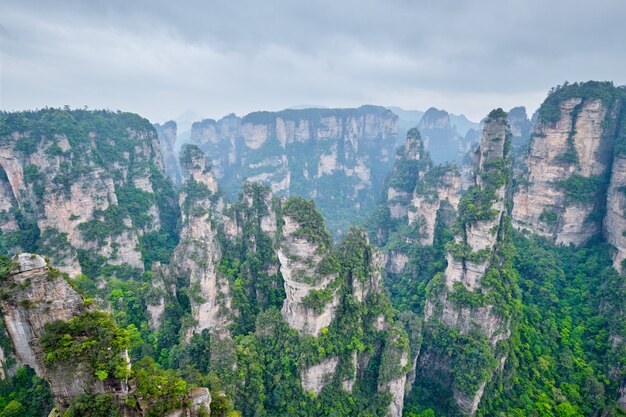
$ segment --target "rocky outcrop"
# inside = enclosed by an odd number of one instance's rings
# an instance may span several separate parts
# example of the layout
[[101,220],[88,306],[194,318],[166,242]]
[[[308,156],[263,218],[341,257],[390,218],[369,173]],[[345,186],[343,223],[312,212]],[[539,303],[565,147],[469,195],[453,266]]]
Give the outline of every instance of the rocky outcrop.
[[72,365],[51,367],[47,365],[44,352],[38,339],[44,334],[44,326],[58,320],[67,321],[83,312],[92,309],[85,304],[82,296],[75,292],[56,270],[50,268],[41,256],[23,253],[12,258],[13,271],[3,280],[1,288],[2,296],[0,307],[5,325],[12,344],[14,354],[21,365],[28,365],[41,377],[48,381],[56,402],[60,405],[65,405],[75,396],[86,392],[95,394],[109,392],[113,392],[117,395],[127,395],[129,387],[125,380],[112,381],[101,381],[83,370],[80,365]]
[[397,131],[397,116],[382,107],[364,106],[357,109],[321,109],[287,110],[275,113],[265,112],[252,113],[242,118],[230,115],[218,121],[206,120],[193,124],[191,141],[211,157],[215,174],[227,195],[236,196],[244,179],[269,184],[273,193],[282,196],[296,195],[314,199],[324,214],[332,231],[345,230],[349,223],[346,219],[367,214],[380,191],[383,180],[393,161]]
[[301,372],[301,382],[303,390],[307,392],[311,391],[318,395],[324,386],[330,382],[335,373],[339,361],[337,357],[333,357],[325,360],[318,364],[305,368]]
[[425,149],[418,130],[412,129],[408,132],[406,144],[398,152],[394,166],[388,179],[381,206],[374,216],[371,228],[376,243],[382,246],[390,246],[390,250],[386,253],[386,266],[389,273],[400,274],[409,260],[407,254],[412,244],[433,245],[436,225],[444,211],[456,210],[460,199],[462,183],[460,174],[455,164],[433,166],[428,153]]
[[614,158],[611,171],[611,176],[607,193],[606,214],[603,221],[603,225],[604,233],[608,242],[615,246],[617,250],[613,258],[614,266],[617,271],[626,272],[622,265],[622,262],[626,257],[626,157],[623,153],[617,153]]
[[[498,252],[498,245],[503,239],[502,221],[506,214],[505,199],[510,171],[510,163],[507,159],[510,137],[506,115],[502,110],[493,110],[485,121],[480,147],[476,157],[474,183],[463,197],[459,204],[459,231],[447,249],[447,268],[442,276],[433,278],[432,288],[424,310],[424,319],[427,338],[435,338],[432,342],[424,344],[418,364],[425,376],[437,374],[437,379],[450,387],[455,404],[463,414],[473,415],[476,411],[488,379],[484,377],[475,378],[473,384],[463,383],[458,375],[462,372],[450,357],[438,351],[435,347],[437,338],[451,330],[460,334],[463,341],[459,346],[460,351],[452,356],[460,354],[465,343],[484,346],[485,355],[494,355],[499,342],[507,339],[510,333],[508,319],[496,313],[497,308],[482,295],[494,291],[484,279],[491,269],[501,268]],[[489,376],[496,371],[485,361]],[[473,369],[469,371],[483,376],[484,369]],[[449,351],[456,352],[452,344]]]
[[[216,181],[211,171],[211,164],[197,147],[186,144],[181,151],[181,166],[186,179],[180,194],[182,225],[179,243],[174,252],[169,265],[162,265],[156,272],[156,281],[161,288],[170,287],[174,292],[183,290],[180,285],[189,287],[193,324],[186,329],[187,338],[206,329],[223,331],[230,322],[230,298],[228,281],[217,274],[217,267],[221,258],[221,249],[217,234],[216,213],[223,209],[223,203],[219,195]],[[165,293],[154,298],[152,306],[152,321],[155,325],[160,322],[159,316],[163,311],[160,307],[164,302]]]
[[[595,189],[585,191],[588,195],[579,195],[575,182],[590,182],[603,177],[610,164],[610,149],[602,139],[604,135],[601,125],[609,109],[602,100],[592,99],[570,98],[559,103],[560,117],[556,123],[539,122],[533,134],[530,151],[526,159],[528,173],[514,198],[513,218],[515,226],[553,239],[556,243],[569,244],[581,244],[600,231],[599,222],[588,219],[596,206]],[[599,187],[599,183],[593,188]]]
[[583,84],[566,85],[553,90],[539,110],[537,123],[531,136],[530,147],[525,159],[526,171],[518,182],[519,186],[514,196],[513,224],[516,228],[529,231],[546,237],[558,244],[581,244],[601,233],[619,249],[614,262],[617,268],[624,257],[621,239],[623,213],[620,213],[621,197],[619,190],[623,166],[621,146],[623,128],[625,94],[623,88],[617,88],[609,83],[588,82]]
[[281,243],[277,250],[277,254],[284,283],[286,296],[282,311],[285,321],[292,327],[305,333],[317,336],[322,328],[329,326],[334,318],[339,301],[337,290],[338,274],[329,264],[333,255],[330,237],[324,229],[323,220],[311,202],[301,199],[291,199],[285,204],[284,209]]
[[528,118],[525,106],[513,107],[507,114],[507,117],[512,137],[511,142],[512,148],[521,148],[525,146],[530,138],[531,130],[531,122]]
[[392,417],[401,417],[403,409],[405,390],[406,385],[409,360],[409,343],[405,332],[394,326],[388,329],[381,358],[381,372],[379,373],[378,390],[390,392],[392,400],[388,410],[385,416]]
[[36,112],[8,113],[2,116],[3,130],[0,145],[0,192],[4,197],[0,213],[3,235],[0,240],[12,251],[37,249],[39,253],[49,257],[59,269],[74,275],[81,272],[80,259],[98,264],[101,255],[111,265],[125,265],[142,270],[144,266],[138,243],[143,233],[156,232],[161,228],[159,202],[161,187],[156,186],[164,172],[157,135],[148,121],[132,114],[98,111],[44,109]]
[[179,162],[176,151],[177,129],[177,124],[173,121],[169,121],[163,124],[155,123],[154,126],[159,139],[165,172],[169,178],[171,178],[175,185],[182,185],[182,180]]

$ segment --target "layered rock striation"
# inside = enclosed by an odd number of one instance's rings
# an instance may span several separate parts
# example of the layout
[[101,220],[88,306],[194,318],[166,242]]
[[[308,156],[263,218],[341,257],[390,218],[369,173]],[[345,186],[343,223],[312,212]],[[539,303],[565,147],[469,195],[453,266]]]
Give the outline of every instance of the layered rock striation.
[[626,102],[626,94],[623,88],[616,88],[610,83],[589,82],[581,84],[566,85],[553,90],[539,110],[537,123],[531,136],[530,147],[525,158],[526,171],[518,182],[518,188],[513,197],[513,226],[521,230],[527,230],[550,239],[559,244],[582,244],[594,236],[601,234],[616,247],[615,267],[621,271],[621,262],[626,256],[623,233],[625,229],[622,186],[624,128],[625,119],[623,107]]

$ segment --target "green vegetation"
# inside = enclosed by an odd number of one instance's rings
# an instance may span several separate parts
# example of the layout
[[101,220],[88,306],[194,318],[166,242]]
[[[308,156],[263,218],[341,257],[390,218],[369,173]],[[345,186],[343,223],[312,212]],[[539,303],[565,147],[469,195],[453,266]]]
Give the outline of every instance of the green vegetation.
[[332,244],[330,235],[324,225],[324,219],[312,200],[306,200],[299,197],[293,197],[286,201],[283,207],[283,214],[292,218],[300,227],[293,235],[307,239],[309,242],[320,245],[320,250],[323,251],[330,248]]
[[53,406],[52,396],[47,382],[37,377],[32,369],[27,367],[22,367],[16,370],[15,375],[0,382],[0,417],[36,417],[47,416],[50,410]]
[[[143,230],[139,245],[147,271],[108,264],[108,259],[85,250],[77,251],[84,274],[69,280],[72,286],[93,300],[99,300],[113,313],[85,312],[69,321],[48,323],[40,340],[48,367],[83,366],[94,379],[129,378],[134,391],[123,405],[110,395],[82,395],[74,399],[63,416],[121,416],[125,408],[160,417],[187,404],[190,387],[209,386],[213,398],[211,416],[383,416],[391,400],[390,394],[378,392],[378,387],[409,371],[399,358],[409,351],[409,364],[419,351],[428,353],[426,366],[421,363],[413,390],[406,395],[405,415],[411,417],[458,416],[452,401],[453,392],[471,395],[489,380],[477,416],[618,416],[617,390],[626,373],[625,278],[612,268],[612,248],[599,240],[580,247],[557,247],[545,240],[512,232],[506,213],[496,232],[499,238],[494,248],[478,251],[453,239],[470,223],[495,219],[499,212],[492,208],[511,173],[508,161],[499,157],[484,163],[479,186],[471,187],[460,201],[458,217],[445,201],[437,214],[433,246],[419,246],[421,224],[392,218],[388,206],[375,214],[372,238],[385,247],[393,261],[406,262],[401,272],[383,274],[385,290],[378,290],[377,255],[362,229],[348,229],[340,245],[333,242],[313,201],[295,197],[283,202],[272,198],[267,186],[245,183],[242,197],[225,212],[242,233],[228,237],[211,209],[220,196],[193,179],[185,185],[186,203],[179,209],[176,190],[157,168],[133,153],[137,140],[128,129],[148,129],[143,119],[122,114],[47,109],[25,114],[0,113],[0,137],[17,128],[30,133],[15,143],[15,150],[27,156],[43,150],[46,157],[63,159],[59,173],[51,182],[37,165],[25,166],[24,178],[37,200],[52,186],[65,193],[92,162],[112,176],[118,202],[82,221],[78,229],[85,239],[101,244],[131,228]],[[151,263],[167,263],[178,240],[181,210],[186,216],[207,217],[218,236],[221,257],[217,266],[218,279],[228,281],[232,313],[228,331],[211,329],[185,338],[193,322],[192,305],[204,301],[185,273],[164,277]],[[339,301],[334,320],[315,337],[290,329],[280,312],[286,295],[276,250],[287,215],[300,225],[295,235],[320,246],[321,261],[315,274],[336,277],[327,288],[311,290],[302,303],[320,314],[334,298]],[[66,235],[53,228],[39,231],[35,220],[39,202],[13,210],[20,231],[0,234],[0,283],[12,268],[9,259],[1,255],[10,249],[41,250],[59,259],[72,251]],[[0,383],[0,416],[45,416],[52,404],[48,385],[27,368],[20,368],[16,375]],[[492,345],[478,325],[461,331],[432,319],[421,323],[427,299],[436,315],[445,301],[474,313],[487,306],[510,332],[510,337]],[[418,180],[424,166],[401,157],[388,186],[437,199],[437,184],[453,167],[433,167]],[[315,180],[315,185],[331,191],[318,206],[346,216],[332,219],[339,224],[354,220],[354,212],[336,204],[354,197],[346,174],[338,172]],[[605,83],[568,85],[553,91],[539,113],[545,123],[558,120],[558,103],[566,97],[614,99]],[[443,279],[448,252],[457,260],[489,264],[478,289],[470,290],[458,281],[449,291]],[[606,176],[586,177],[575,174],[554,184],[565,192],[567,203],[594,202],[606,187]],[[300,374],[309,367],[336,357],[338,367],[319,394],[302,391]],[[317,168],[320,154],[301,143],[288,145],[288,152],[308,151],[306,162],[294,168],[292,187],[301,190]],[[245,162],[260,162],[283,145],[271,137],[258,154],[243,155]],[[160,327],[150,328],[147,306],[157,304],[163,298],[165,305]],[[187,147],[181,158],[188,165],[201,156],[199,148]],[[544,210],[539,219],[548,226],[558,223],[558,211]],[[139,190],[131,179],[149,177],[154,193]],[[342,388],[357,370],[352,358],[358,353],[358,376],[350,393]],[[63,151],[53,134],[64,134],[75,150]],[[157,205],[161,228],[153,229],[148,211]],[[562,161],[577,164],[572,138]],[[10,342],[0,325],[0,346],[9,353]],[[185,255],[199,264],[209,262],[193,251]],[[128,169],[128,178],[112,166],[112,160]],[[343,159],[349,141],[336,142]],[[130,371],[122,353],[127,350],[134,364]],[[500,108],[489,115],[490,119],[506,117]],[[266,120],[267,114],[254,114],[249,120]],[[270,212],[276,213],[276,224],[268,224]],[[227,302],[218,294],[217,304]],[[359,202],[372,197],[358,195]],[[278,231],[272,237],[267,226]],[[376,325],[382,316],[386,326]]]
[[563,84],[551,89],[543,103],[538,111],[539,119],[545,122],[555,123],[560,119],[561,115],[560,105],[563,101],[574,98],[587,99],[602,99],[607,106],[616,98],[616,94],[620,94],[619,89],[616,89],[612,82],[604,82],[591,81],[583,83],[575,83],[571,84],[567,82]]
[[540,215],[539,220],[549,225],[554,225],[557,223],[558,219],[558,215],[555,211],[551,210],[544,209]]
[[604,176],[595,176],[587,177],[577,174],[573,174],[566,179],[558,181],[555,185],[564,191],[568,203],[587,203],[594,202],[599,195],[601,195],[607,184]]
[[330,289],[317,290],[313,289],[303,298],[302,302],[306,307],[314,310],[318,315],[322,312],[327,304],[331,302],[333,298],[333,293]]
[[520,320],[512,337],[512,349],[501,382],[507,389],[495,395],[498,385],[484,395],[486,400],[478,415],[488,416],[499,412],[514,416],[536,415],[540,416],[595,415],[600,409],[611,415],[616,415],[615,402],[617,390],[616,369],[624,369],[625,360],[624,351],[613,351],[611,337],[625,334],[621,317],[612,313],[623,304],[624,277],[619,275],[612,269],[610,256],[605,243],[595,242],[580,248],[556,247],[540,238],[529,239],[516,235],[513,242],[515,247],[514,267],[519,273],[522,292]]
[[118,327],[109,314],[105,312],[96,311],[84,313],[65,322],[61,321],[50,323],[45,326],[45,333],[40,339],[40,343],[44,351],[47,364],[54,366],[75,366],[81,364],[91,371],[94,376],[102,380],[109,378],[127,378],[129,371],[126,361],[122,354],[130,345],[130,336],[127,330]]

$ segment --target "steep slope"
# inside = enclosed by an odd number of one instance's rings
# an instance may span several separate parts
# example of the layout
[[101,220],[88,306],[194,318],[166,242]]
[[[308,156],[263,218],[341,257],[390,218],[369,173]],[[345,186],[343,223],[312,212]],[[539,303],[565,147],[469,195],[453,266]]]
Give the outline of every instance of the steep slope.
[[620,262],[625,256],[623,237],[624,214],[619,189],[622,179],[622,150],[624,138],[624,106],[626,94],[623,88],[616,88],[610,83],[589,82],[581,84],[566,85],[553,90],[540,108],[538,121],[531,138],[530,148],[525,160],[527,171],[518,182],[518,189],[514,196],[513,223],[516,228],[529,231],[549,238],[558,244],[580,244],[601,233],[618,248],[615,259],[615,267],[621,269]]
[[237,194],[244,179],[269,184],[273,192],[282,196],[296,195],[314,199],[324,214],[333,233],[339,232],[368,212],[393,161],[397,131],[397,116],[385,108],[372,106],[364,106],[357,109],[321,109],[287,110],[275,113],[265,112],[252,113],[242,118],[231,115],[218,121],[206,120],[193,124],[191,141],[212,158],[215,175],[227,194],[232,198]]
[[447,269],[430,282],[424,312],[424,343],[418,359],[418,378],[428,378],[450,390],[453,402],[463,414],[471,415],[476,412],[486,385],[506,359],[505,343],[510,334],[509,322],[510,294],[512,281],[505,256],[500,252],[505,238],[506,211],[505,204],[511,166],[507,159],[510,137],[505,113],[501,109],[492,111],[486,119],[475,168],[474,184],[462,198],[459,204],[458,231],[447,249]]
[[[154,282],[161,291],[156,291],[150,307],[151,322],[155,328],[161,323],[166,303],[176,302],[177,298],[184,296],[179,292],[187,290],[186,298],[191,307],[190,324],[184,329],[187,340],[194,333],[200,333],[203,329],[224,330],[229,322],[230,300],[228,283],[218,277],[217,269],[221,256],[221,251],[216,228],[216,214],[223,206],[215,178],[211,172],[210,162],[198,148],[192,145],[184,145],[181,151],[181,167],[186,180],[180,194],[182,224],[179,243],[174,251],[169,264],[155,268]],[[175,292],[162,291],[166,288],[173,288]]]
[[3,195],[0,246],[10,251],[29,250],[38,252],[51,258],[60,269],[73,275],[88,270],[95,273],[106,265],[112,270],[144,269],[144,262],[150,263],[156,238],[175,242],[175,228],[172,224],[172,217],[177,217],[177,207],[171,187],[165,178],[157,135],[148,121],[132,114],[97,111],[46,109],[34,112],[6,113],[0,114],[0,191]]

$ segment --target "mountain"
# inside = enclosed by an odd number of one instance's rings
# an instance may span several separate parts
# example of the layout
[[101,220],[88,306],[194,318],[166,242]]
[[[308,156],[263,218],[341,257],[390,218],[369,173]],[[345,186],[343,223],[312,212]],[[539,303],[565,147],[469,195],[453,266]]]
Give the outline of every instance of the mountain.
[[[346,227],[340,237],[328,230],[322,205],[291,192],[296,172],[309,172],[307,186],[325,194],[320,199],[340,196],[338,183],[317,181],[310,166],[333,167],[345,174],[368,171],[374,179],[374,144],[395,143],[396,116],[382,108],[293,110],[200,122],[194,127],[197,143],[182,144],[176,164],[171,158],[175,124],[153,125],[137,115],[117,112],[54,109],[0,114],[0,318],[0,414],[29,416],[160,416],[164,415],[293,416],[620,416],[626,411],[626,276],[624,272],[624,143],[626,89],[603,81],[560,85],[552,90],[531,121],[523,108],[492,110],[471,135],[473,146],[458,160],[437,164],[426,145],[439,137],[465,147],[446,112],[434,109],[406,134],[406,140],[389,159],[377,187],[362,177],[362,196],[371,206],[350,215],[368,228]],[[222,188],[229,178],[239,191],[235,198]],[[165,172],[175,166],[180,178],[177,188]]]
[[162,125],[156,122],[153,126],[156,130],[162,152],[163,163],[165,172],[168,177],[171,178],[175,185],[180,185],[182,181],[179,163],[177,156],[180,150],[177,147],[177,125],[175,121],[168,121]]
[[25,251],[43,253],[61,270],[73,275],[83,272],[96,273],[104,268],[110,273],[123,274],[132,270],[144,271],[145,266],[177,242],[176,227],[178,204],[174,189],[165,174],[157,132],[147,120],[130,113],[99,111],[44,109],[39,111],[0,114],[0,214],[0,247],[5,251]]
[[379,194],[384,179],[393,162],[397,131],[397,116],[382,107],[364,106],[357,109],[320,109],[286,110],[279,112],[256,112],[240,118],[232,114],[218,121],[208,119],[194,124],[190,140],[211,158],[214,172],[224,191],[231,200],[236,197],[244,180],[263,182],[269,184],[273,193],[283,196],[295,195],[313,199],[319,207],[334,234],[339,235],[369,212]]
[[44,379],[48,386],[41,384],[31,404],[34,409],[43,407],[46,416],[52,405],[48,400],[50,395],[56,404],[49,416],[60,416],[59,411],[65,411],[64,416],[100,415],[137,417],[145,415],[160,415],[164,412],[185,413],[193,417],[203,416],[210,411],[211,396],[206,388],[188,391],[185,381],[169,373],[150,368],[150,363],[138,363],[133,369],[128,351],[131,346],[129,331],[118,326],[108,312],[96,309],[92,302],[74,289],[71,283],[41,257],[35,254],[21,253],[10,260],[0,259],[0,290],[2,297],[0,308],[3,323],[2,336],[11,341],[12,349],[5,351],[6,345],[2,347],[2,366],[9,375],[17,372],[14,368],[7,369],[11,362],[34,369],[33,380]]
[[[622,124],[623,89],[608,83],[593,82],[560,86],[552,90],[540,109],[534,128],[522,109],[517,108],[508,113],[493,111],[485,120],[481,143],[473,158],[470,181],[464,180],[466,167],[455,175],[452,167],[431,164],[418,131],[411,132],[392,169],[380,207],[370,221],[370,237],[382,247],[386,272],[385,284],[397,309],[423,316],[421,349],[417,357],[414,388],[405,397],[405,410],[416,415],[430,408],[437,415],[529,415],[542,409],[593,415],[599,412],[616,416],[625,407],[624,354],[623,308],[626,285],[621,273],[620,226],[623,212],[618,190],[622,168],[619,161]],[[450,174],[429,178],[430,173],[445,169]],[[461,174],[460,186],[450,179]],[[538,376],[543,374],[553,375],[549,381]]]
[[453,161],[460,161],[470,150],[476,142],[477,136],[473,134],[473,129],[468,130],[463,137],[452,124],[450,114],[444,110],[440,110],[433,108],[429,108],[424,114],[418,126],[418,128],[422,136],[426,149],[428,149],[434,162],[438,164]]
[[625,90],[606,83],[591,82],[583,84],[565,85],[554,90],[539,109],[537,124],[531,136],[530,150],[525,159],[527,171],[519,181],[519,190],[514,197],[513,221],[516,228],[544,236],[559,244],[582,244],[594,236],[601,234],[617,248],[614,257],[614,266],[621,271],[621,262],[626,256],[626,242],[622,234],[624,227],[623,194],[620,190],[624,181],[622,154],[622,143],[626,137],[626,119],[622,111],[626,97]]

